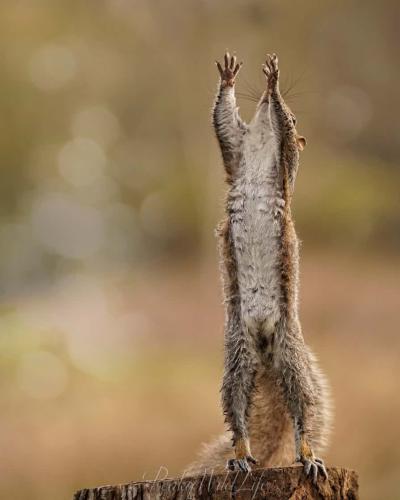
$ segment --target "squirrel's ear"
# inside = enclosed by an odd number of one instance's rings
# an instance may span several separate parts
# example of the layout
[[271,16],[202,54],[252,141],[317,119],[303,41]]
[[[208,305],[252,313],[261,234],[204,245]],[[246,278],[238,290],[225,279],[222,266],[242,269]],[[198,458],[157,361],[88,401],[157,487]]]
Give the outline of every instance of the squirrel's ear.
[[297,143],[300,151],[303,151],[307,143],[305,137],[301,136],[298,136],[297,139]]

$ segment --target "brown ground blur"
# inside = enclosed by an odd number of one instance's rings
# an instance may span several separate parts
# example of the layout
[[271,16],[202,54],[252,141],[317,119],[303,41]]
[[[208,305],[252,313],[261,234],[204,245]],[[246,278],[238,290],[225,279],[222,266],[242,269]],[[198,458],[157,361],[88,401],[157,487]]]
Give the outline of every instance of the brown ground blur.
[[173,476],[192,460],[201,443],[223,430],[218,391],[221,377],[223,312],[213,229],[222,213],[223,172],[208,119],[217,77],[213,62],[228,47],[246,61],[238,83],[241,111],[247,119],[255,107],[249,96],[262,90],[261,64],[267,51],[279,53],[283,87],[309,145],[304,152],[296,188],[294,213],[302,246],[301,283],[301,314],[304,333],[330,379],[335,407],[335,425],[327,463],[359,470],[362,499],[400,499],[399,306],[400,259],[399,128],[398,4],[394,1],[283,2],[254,0],[208,1],[44,0],[40,2],[3,2],[0,6],[0,89],[2,181],[0,185],[0,278],[2,297],[0,312],[0,498],[66,500],[80,487],[155,477],[161,465]]

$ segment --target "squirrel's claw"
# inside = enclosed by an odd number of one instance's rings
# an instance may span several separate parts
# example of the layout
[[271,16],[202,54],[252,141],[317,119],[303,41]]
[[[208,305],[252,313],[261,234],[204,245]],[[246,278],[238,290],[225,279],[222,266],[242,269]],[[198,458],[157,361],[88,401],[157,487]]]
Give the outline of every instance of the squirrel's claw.
[[251,472],[251,468],[250,463],[255,464],[257,464],[257,461],[252,456],[248,456],[242,459],[232,459],[228,460],[226,468],[231,471]]
[[258,463],[258,462],[255,458],[250,455],[249,454],[246,458],[247,461],[255,465],[259,464]]
[[249,465],[246,460],[247,459],[229,459],[227,465],[227,469],[231,471],[237,471],[250,472],[251,470],[250,466]]
[[313,483],[317,483],[319,473],[326,479],[328,479],[328,476],[323,460],[318,458],[314,458],[312,459],[303,459],[301,460],[303,464],[304,468],[304,472],[307,477],[309,476],[312,477]]

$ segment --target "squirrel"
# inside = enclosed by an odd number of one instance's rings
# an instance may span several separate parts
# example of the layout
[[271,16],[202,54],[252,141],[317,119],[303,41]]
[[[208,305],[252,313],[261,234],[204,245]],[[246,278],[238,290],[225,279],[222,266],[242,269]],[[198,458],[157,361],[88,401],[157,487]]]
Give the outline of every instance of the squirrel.
[[256,463],[261,467],[286,466],[301,461],[305,474],[315,481],[321,476],[327,479],[327,472],[323,461],[318,455],[327,444],[331,418],[329,390],[326,379],[309,347],[304,342],[298,313],[299,261],[299,247],[290,208],[299,161],[299,152],[306,146],[306,140],[296,132],[296,118],[284,101],[279,88],[278,56],[268,54],[263,69],[266,79],[266,89],[258,103],[255,115],[248,125],[240,118],[234,92],[235,80],[243,63],[237,63],[236,56],[224,55],[224,67],[216,60],[220,80],[212,115],[213,126],[220,146],[228,187],[226,202],[226,219],[218,226],[225,309],[224,376],[221,390],[223,412],[230,431],[205,447],[198,460],[185,471],[190,474],[200,474],[207,471],[221,472],[226,469],[249,472]]

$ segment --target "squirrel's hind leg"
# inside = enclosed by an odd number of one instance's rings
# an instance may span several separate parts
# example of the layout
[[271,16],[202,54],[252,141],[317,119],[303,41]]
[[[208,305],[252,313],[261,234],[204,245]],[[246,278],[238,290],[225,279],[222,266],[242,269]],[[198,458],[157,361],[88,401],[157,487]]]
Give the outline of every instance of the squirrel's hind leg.
[[232,440],[235,452],[235,458],[228,461],[227,467],[231,470],[249,471],[256,461],[252,456],[250,449],[248,427],[250,410],[255,384],[257,368],[254,341],[243,321],[241,313],[241,300],[237,274],[237,269],[233,247],[233,241],[229,224],[227,220],[220,233],[221,239],[221,251],[224,285],[225,305],[226,303],[224,376],[221,390],[223,411],[225,416],[225,420],[232,434]]
[[296,454],[296,461],[303,463],[305,474],[311,476],[315,483],[320,475],[327,478],[327,472],[323,460],[314,455],[313,444],[313,438],[317,432],[316,426],[321,425],[315,418],[319,408],[322,395],[315,383],[312,370],[312,360],[308,354],[300,329],[300,325],[296,321],[282,328],[279,337],[279,348],[277,349],[275,362],[282,386],[289,412],[293,420]]
[[228,460],[227,468],[231,470],[251,471],[251,464],[257,464],[251,453],[250,448],[248,426],[250,407],[255,385],[256,370],[250,337],[240,318],[238,305],[231,303],[228,307],[228,315],[226,329],[225,362],[225,367],[222,388],[222,405],[226,421],[232,433],[232,441],[235,452],[235,458]]

